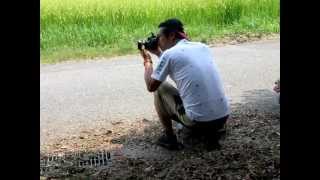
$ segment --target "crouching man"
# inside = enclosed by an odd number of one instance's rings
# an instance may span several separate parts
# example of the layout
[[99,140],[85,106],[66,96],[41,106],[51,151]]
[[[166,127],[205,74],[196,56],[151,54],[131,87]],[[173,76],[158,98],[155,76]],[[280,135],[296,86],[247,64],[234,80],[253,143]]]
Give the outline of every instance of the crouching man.
[[[208,130],[213,134],[223,127],[229,116],[230,111],[229,104],[224,92],[222,82],[213,57],[208,46],[199,42],[193,42],[189,41],[184,31],[183,25],[181,21],[177,19],[169,19],[159,24],[159,31],[157,35],[158,41],[158,48],[151,50],[142,49],[140,52],[144,60],[145,73],[144,78],[148,91],[154,92],[154,105],[164,129],[164,135],[158,139],[158,144],[169,149],[178,149],[182,146],[178,141],[172,127],[172,120],[179,122],[184,126],[193,130]],[[155,69],[153,69],[151,55],[147,52],[149,51],[159,57],[159,62]],[[176,83],[177,88],[165,81],[168,75]]]

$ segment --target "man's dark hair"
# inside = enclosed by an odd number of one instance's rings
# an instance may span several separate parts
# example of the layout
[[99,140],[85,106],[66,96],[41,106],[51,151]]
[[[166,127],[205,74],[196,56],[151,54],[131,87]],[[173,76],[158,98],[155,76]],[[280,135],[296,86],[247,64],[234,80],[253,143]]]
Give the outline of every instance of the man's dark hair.
[[168,37],[171,32],[175,33],[176,37],[176,38],[180,39],[184,39],[183,38],[178,32],[180,32],[184,33],[184,30],[182,22],[179,19],[173,18],[169,19],[168,19],[163,22],[160,23],[158,27],[161,28],[163,28],[163,31],[164,35]]

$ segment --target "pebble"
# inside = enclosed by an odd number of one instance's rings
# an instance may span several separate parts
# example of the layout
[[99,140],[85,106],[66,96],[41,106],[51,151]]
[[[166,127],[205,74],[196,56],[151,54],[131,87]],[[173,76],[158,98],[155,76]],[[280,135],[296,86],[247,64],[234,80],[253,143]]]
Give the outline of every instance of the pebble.
[[111,130],[107,130],[106,134],[105,132],[104,135],[108,135],[112,133],[112,131]]
[[152,171],[153,167],[151,166],[150,166],[146,168],[145,167],[144,172],[148,172]]

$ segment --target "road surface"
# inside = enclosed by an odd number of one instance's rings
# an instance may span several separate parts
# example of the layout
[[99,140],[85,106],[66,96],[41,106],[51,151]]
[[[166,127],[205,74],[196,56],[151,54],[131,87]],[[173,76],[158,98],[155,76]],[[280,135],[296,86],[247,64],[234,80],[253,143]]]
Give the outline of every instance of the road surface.
[[[40,133],[41,145],[49,143],[51,139],[73,135],[77,135],[81,130],[88,130],[100,127],[109,127],[112,123],[121,121],[122,122],[140,120],[144,118],[154,120],[156,119],[156,113],[153,106],[153,98],[152,93],[147,92],[143,79],[144,69],[139,54],[92,61],[71,62],[52,65],[41,65],[40,70]],[[234,45],[228,45],[220,47],[213,47],[212,50],[224,83],[224,87],[231,104],[236,104],[249,102],[254,102],[253,105],[262,108],[273,107],[278,107],[276,95],[272,90],[274,83],[280,76],[280,44],[279,39],[275,39]],[[155,56],[153,61],[157,62]]]

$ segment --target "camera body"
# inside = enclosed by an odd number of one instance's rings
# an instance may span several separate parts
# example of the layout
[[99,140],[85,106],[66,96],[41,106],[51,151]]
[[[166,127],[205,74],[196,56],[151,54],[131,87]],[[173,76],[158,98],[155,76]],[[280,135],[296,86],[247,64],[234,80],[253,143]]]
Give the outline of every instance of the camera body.
[[148,37],[147,40],[141,40],[137,42],[138,49],[141,50],[142,50],[143,45],[145,49],[148,50],[156,50],[158,46],[158,42],[159,38],[158,37],[153,34],[155,33],[151,33],[151,36]]

